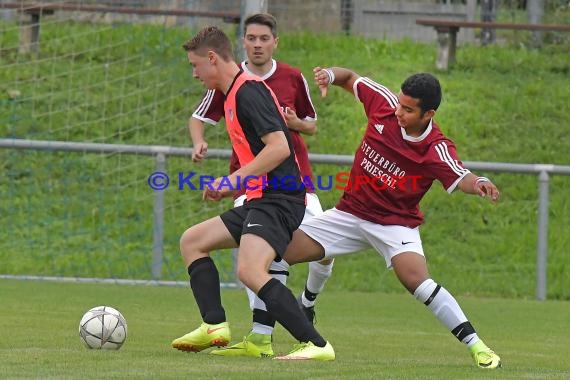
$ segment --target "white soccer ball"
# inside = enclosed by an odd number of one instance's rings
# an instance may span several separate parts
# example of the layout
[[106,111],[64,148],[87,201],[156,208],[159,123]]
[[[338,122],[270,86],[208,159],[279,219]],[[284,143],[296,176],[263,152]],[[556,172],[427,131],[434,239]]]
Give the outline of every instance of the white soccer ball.
[[93,349],[98,349],[117,350],[122,346],[126,339],[127,335],[127,324],[125,319],[121,313],[113,307],[107,306],[98,306],[91,309],[84,314],[79,324],[79,334],[81,339],[88,348]]

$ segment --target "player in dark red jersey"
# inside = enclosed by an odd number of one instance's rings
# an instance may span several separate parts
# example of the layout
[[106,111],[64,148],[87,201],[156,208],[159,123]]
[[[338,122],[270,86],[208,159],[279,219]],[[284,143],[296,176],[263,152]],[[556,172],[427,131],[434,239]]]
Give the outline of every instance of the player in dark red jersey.
[[217,178],[203,193],[204,200],[217,201],[240,186],[246,186],[247,203],[188,228],[180,238],[180,250],[190,277],[190,285],[203,321],[200,327],[172,342],[172,347],[185,351],[198,352],[210,347],[227,345],[231,339],[231,333],[221,301],[219,273],[210,255],[211,250],[238,247],[237,277],[264,301],[270,314],[301,343],[300,348],[279,359],[295,359],[299,353],[306,359],[335,360],[334,349],[316,330],[304,315],[291,291],[267,272],[272,261],[281,259],[294,230],[299,226],[305,211],[305,192],[286,123],[274,93],[260,78],[243,72],[234,61],[231,44],[227,36],[217,27],[206,27],[183,45],[193,69],[193,76],[201,81],[206,88],[218,90],[225,94],[224,113],[227,131],[241,167],[229,176]]
[[284,257],[290,263],[334,257],[372,248],[384,257],[387,266],[392,268],[405,288],[432,311],[438,320],[468,347],[478,367],[491,369],[500,367],[500,358],[480,339],[455,299],[446,289],[432,280],[428,272],[418,227],[424,220],[418,204],[436,179],[450,193],[457,189],[467,193],[489,198],[493,203],[499,200],[499,190],[489,179],[475,175],[465,168],[459,159],[453,142],[443,134],[433,119],[441,100],[441,88],[438,80],[430,74],[422,73],[413,75],[406,79],[397,95],[384,86],[346,69],[336,67],[325,69],[317,67],[314,72],[316,81],[325,96],[329,84],[337,85],[352,93],[363,105],[368,122],[364,136],[356,152],[350,175],[351,180],[336,207],[302,223],[295,233]]
[[[298,161],[302,177],[315,183],[308,155],[308,150],[300,133],[311,135],[316,133],[316,125],[317,115],[310,96],[308,85],[301,71],[273,58],[273,53],[278,44],[277,22],[271,14],[259,13],[247,17],[244,23],[244,38],[243,43],[248,59],[239,65],[244,72],[259,76],[274,92],[286,119],[296,157]],[[253,324],[251,332],[240,342],[225,349],[210,351],[213,355],[266,357],[273,356],[272,335],[275,321],[266,310],[265,304],[250,290],[246,288],[253,315]],[[217,124],[224,115],[224,94],[219,91],[210,89],[205,94],[189,121],[189,128],[194,147],[192,157],[193,161],[198,162],[204,158],[207,151],[207,144],[204,137],[204,123]],[[308,318],[313,322],[315,299],[332,273],[333,259],[326,259],[320,262],[309,262],[309,272],[304,292],[299,296],[298,300]],[[307,186],[307,201],[305,219],[320,214],[324,211],[314,190]],[[285,261],[273,262],[270,268],[270,275],[285,284],[287,279],[289,266]],[[245,198],[245,188],[234,193],[234,207],[243,205]],[[230,162],[230,174],[239,169],[239,163],[234,150]]]

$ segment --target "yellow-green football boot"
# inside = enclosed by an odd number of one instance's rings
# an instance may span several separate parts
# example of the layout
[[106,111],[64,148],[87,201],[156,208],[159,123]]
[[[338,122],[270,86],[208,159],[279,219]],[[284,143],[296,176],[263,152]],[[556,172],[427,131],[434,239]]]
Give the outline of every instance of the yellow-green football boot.
[[297,344],[294,349],[288,354],[284,356],[278,356],[273,359],[280,360],[311,360],[330,361],[335,359],[335,353],[332,346],[328,341],[324,347],[319,347],[315,345],[311,342]]
[[272,357],[274,356],[272,345],[272,336],[250,332],[241,342],[223,349],[212,350],[209,354],[223,356],[246,356],[259,358]]
[[212,324],[202,323],[200,327],[181,337],[176,339],[172,343],[172,347],[182,351],[195,352],[199,352],[203,350],[214,346],[221,347],[226,346],[231,340],[231,334],[228,322],[225,322],[217,324]]
[[474,360],[476,365],[480,368],[487,369],[495,369],[501,367],[501,359],[497,354],[484,344],[482,340],[480,340],[470,348],[471,354]]

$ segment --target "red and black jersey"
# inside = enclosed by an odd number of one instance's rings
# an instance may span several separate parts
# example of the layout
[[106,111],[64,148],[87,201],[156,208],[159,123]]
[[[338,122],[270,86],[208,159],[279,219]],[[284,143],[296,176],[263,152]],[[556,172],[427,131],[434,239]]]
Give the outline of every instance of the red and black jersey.
[[423,216],[419,207],[419,202],[431,186],[434,180],[439,180],[450,194],[461,180],[469,172],[459,159],[453,142],[445,137],[433,120],[422,135],[418,137],[409,136],[404,129],[399,126],[395,113],[398,97],[388,89],[368,78],[361,77],[354,84],[354,94],[363,105],[368,121],[364,136],[355,154],[354,162],[349,177],[353,179],[367,177],[370,184],[347,187],[336,207],[363,219],[384,225],[400,225],[413,228],[423,223]]
[[[272,68],[261,78],[272,90],[276,96],[282,111],[287,107],[295,111],[299,119],[309,121],[317,120],[317,115],[311,99],[307,82],[299,70],[284,63],[273,60]],[[192,116],[204,122],[211,124],[217,124],[224,115],[223,106],[224,96],[220,91],[208,90],[198,106]],[[293,130],[289,130],[302,177],[311,179],[311,183],[315,183],[313,176],[306,145],[300,133]],[[234,151],[230,161],[230,174],[239,168],[239,161]],[[253,75],[248,68],[247,61],[240,64],[243,71]],[[306,190],[312,192],[310,187]]]
[[240,71],[236,76],[227,93],[224,105],[224,115],[226,122],[226,128],[234,150],[239,160],[240,167],[246,165],[253,160],[265,146],[261,138],[266,134],[277,131],[281,131],[285,134],[291,155],[269,172],[247,182],[246,194],[248,200],[264,197],[284,197],[301,202],[305,202],[305,190],[295,156],[289,132],[275,95],[271,90],[259,77]]

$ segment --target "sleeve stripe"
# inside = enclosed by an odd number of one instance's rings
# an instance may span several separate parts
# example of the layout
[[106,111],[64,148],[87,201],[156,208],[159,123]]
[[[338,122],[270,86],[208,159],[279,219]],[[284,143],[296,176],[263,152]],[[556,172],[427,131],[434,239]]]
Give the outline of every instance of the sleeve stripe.
[[218,121],[213,120],[209,118],[201,117],[195,113],[191,116],[194,118],[206,123],[213,125],[217,125],[218,123]]
[[455,173],[460,177],[464,177],[470,171],[466,169],[459,165],[457,161],[453,159],[449,153],[448,148],[444,141],[436,145],[435,148],[439,156],[442,161],[449,165],[449,166],[453,171]]
[[207,111],[210,106],[214,96],[214,91],[216,91],[212,89],[208,89],[204,97],[194,113],[194,115],[204,117]]
[[446,190],[450,195],[455,189],[458,185],[461,180],[470,172],[468,170],[465,174],[457,178],[452,185],[449,186]]
[[308,84],[304,76],[301,73],[301,77],[303,81],[308,100],[312,109],[314,116],[314,118],[310,117],[306,117],[305,120],[317,120],[317,115],[316,110],[313,104],[310,94],[310,92]]
[[366,85],[383,96],[385,98],[392,108],[396,108],[398,103],[398,99],[388,88],[377,83],[366,77],[361,77],[362,83]]

